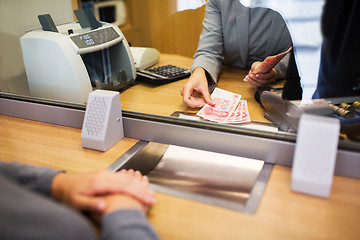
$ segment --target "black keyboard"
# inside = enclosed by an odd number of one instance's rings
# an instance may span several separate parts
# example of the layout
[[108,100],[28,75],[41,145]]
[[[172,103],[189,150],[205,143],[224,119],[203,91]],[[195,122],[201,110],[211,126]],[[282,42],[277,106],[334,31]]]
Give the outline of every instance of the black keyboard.
[[183,68],[171,65],[163,65],[165,66],[160,66],[158,67],[145,70],[138,70],[137,73],[137,77],[136,79],[140,81],[146,81],[148,82],[160,84],[167,83],[179,80],[186,78],[190,76],[190,70],[188,69]]

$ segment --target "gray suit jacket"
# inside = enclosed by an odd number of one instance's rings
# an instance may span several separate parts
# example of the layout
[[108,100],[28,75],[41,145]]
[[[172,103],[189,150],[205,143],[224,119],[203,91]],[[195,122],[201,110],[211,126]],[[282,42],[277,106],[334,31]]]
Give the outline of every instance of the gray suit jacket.
[[[292,44],[291,37],[285,23],[280,14],[270,9],[260,8],[246,8],[237,0],[208,0],[205,10],[205,16],[203,24],[203,30],[199,42],[198,48],[194,56],[192,71],[197,67],[203,67],[210,76],[209,88],[212,91],[219,76],[222,64],[243,68],[249,68],[254,61],[262,61],[268,56],[278,54],[287,50]],[[284,78],[289,60],[289,55],[276,66],[278,74],[277,78]]]
[[[22,164],[14,162],[8,163],[0,161],[0,233],[1,239],[44,239],[61,240],[65,239],[69,240],[88,239],[88,240],[97,239],[97,236],[92,225],[84,215],[59,203],[51,199],[51,186],[54,176],[59,172],[51,169]],[[110,240],[115,239],[132,239],[153,240],[158,239],[156,234],[148,222],[145,215],[141,211],[129,209],[127,210],[119,210],[106,215],[102,219],[102,239]]]

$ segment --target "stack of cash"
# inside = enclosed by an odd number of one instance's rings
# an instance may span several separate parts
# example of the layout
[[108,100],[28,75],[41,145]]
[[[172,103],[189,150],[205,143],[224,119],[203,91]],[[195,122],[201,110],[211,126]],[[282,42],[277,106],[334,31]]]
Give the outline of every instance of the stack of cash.
[[216,106],[211,106],[207,104],[202,108],[201,108],[197,114],[199,116],[210,121],[221,123],[245,123],[251,121],[246,100],[241,100],[241,95],[237,94],[218,88],[216,88],[212,94],[211,97]]

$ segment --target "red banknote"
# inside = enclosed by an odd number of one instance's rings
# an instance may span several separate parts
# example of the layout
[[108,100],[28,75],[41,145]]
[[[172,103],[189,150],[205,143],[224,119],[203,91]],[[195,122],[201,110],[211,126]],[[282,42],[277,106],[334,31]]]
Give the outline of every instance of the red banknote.
[[229,118],[226,122],[227,123],[231,123],[235,124],[238,123],[242,123],[251,122],[250,115],[248,110],[247,101],[245,100],[240,100],[238,105],[234,112],[233,112]]
[[237,107],[241,97],[242,96],[222,89],[216,88],[215,89],[211,96],[213,101],[216,105],[213,107],[207,104],[201,109],[198,111],[197,115],[204,118],[205,119],[212,121],[224,123],[229,119]]
[[282,60],[285,56],[285,55],[291,51],[292,47],[291,47],[286,51],[284,52],[274,56],[269,56],[263,61],[261,65],[260,65],[254,70],[254,74],[260,73],[261,74],[268,73],[275,67],[278,62]]

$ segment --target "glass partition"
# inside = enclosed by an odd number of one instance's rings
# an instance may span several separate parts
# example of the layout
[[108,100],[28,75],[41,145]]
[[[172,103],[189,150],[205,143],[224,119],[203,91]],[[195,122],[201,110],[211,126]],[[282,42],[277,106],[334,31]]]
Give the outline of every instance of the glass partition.
[[[24,63],[23,54],[19,39],[28,31],[41,28],[37,15],[49,13],[61,32],[61,25],[73,22],[75,18],[72,10],[78,7],[90,7],[95,11],[108,6],[113,7],[117,14],[123,14],[121,19],[116,19],[116,15],[108,17],[109,21],[117,24],[129,44],[134,47],[150,47],[159,50],[161,54],[157,65],[163,65],[170,64],[187,68],[191,68],[202,30],[206,3],[211,1],[141,0],[87,1],[56,1],[2,0],[0,5],[0,89],[2,96],[21,99],[31,101],[84,109],[86,102],[76,102],[47,98],[39,98],[31,94]],[[265,111],[255,99],[256,90],[243,80],[249,71],[249,67],[241,68],[236,66],[223,65],[217,87],[242,95],[242,99],[247,100],[251,122],[246,124],[217,124],[201,120],[196,115],[200,108],[190,108],[184,104],[179,90],[188,79],[181,80],[166,84],[154,84],[143,82],[135,83],[121,90],[122,108],[125,114],[133,116],[153,116],[152,119],[165,120],[177,124],[177,118],[182,117],[181,123],[204,128],[210,127],[226,131],[239,131],[246,134],[253,132],[257,136],[269,137],[269,132],[278,131],[278,127],[273,125],[269,120],[264,117]],[[298,0],[288,1],[257,1],[236,0],[228,2],[235,2],[245,8],[270,8],[278,11],[285,20],[289,29],[294,46],[295,58],[300,77],[303,90],[303,99],[310,99],[316,87],[320,61],[321,41],[320,22],[324,0],[302,1]],[[56,60],[52,61],[43,60],[43,66],[44,71],[49,69],[48,63],[55,64]],[[270,87],[281,88],[284,84],[284,80],[274,82]],[[287,140],[294,141],[295,137],[294,133],[289,133]],[[97,17],[106,17],[103,12],[94,12]],[[79,58],[84,59],[85,53]],[[274,36],[268,36],[270,41]],[[41,74],[41,70],[34,74]],[[255,24],[261,24],[260,20]],[[256,30],[257,26],[251,28]]]

